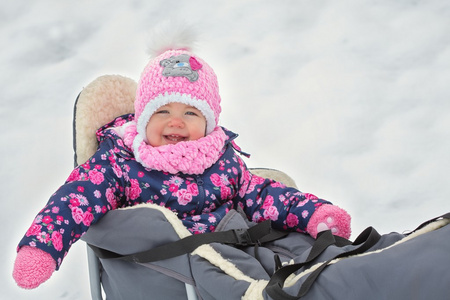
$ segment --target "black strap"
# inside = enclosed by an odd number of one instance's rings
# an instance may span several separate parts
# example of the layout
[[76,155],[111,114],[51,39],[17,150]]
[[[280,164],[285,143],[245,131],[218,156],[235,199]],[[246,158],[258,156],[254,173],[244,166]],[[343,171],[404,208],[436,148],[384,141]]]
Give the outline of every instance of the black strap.
[[[267,294],[275,300],[297,300],[304,296],[308,292],[319,275],[329,264],[334,259],[360,254],[365,252],[377,243],[381,237],[375,229],[371,227],[369,227],[359,235],[353,243],[349,241],[336,236],[333,236],[330,231],[320,233],[310,252],[309,256],[305,262],[282,267],[274,273],[266,288]],[[338,255],[321,264],[321,266],[314,270],[303,283],[297,295],[295,296],[289,294],[284,291],[283,290],[284,283],[288,276],[289,276],[315,259],[330,245],[335,245],[339,247],[352,244],[350,245],[360,246],[358,247]],[[418,226],[415,230],[410,233],[415,232],[420,229],[433,222],[443,219],[450,219],[450,212],[427,221]]]
[[[266,288],[267,294],[275,300],[297,300],[306,294],[311,289],[312,285],[321,272],[325,269],[332,260],[339,258],[362,253],[366,251],[376,244],[381,237],[377,231],[373,228],[369,227],[361,233],[353,243],[345,239],[332,235],[331,231],[324,231],[319,234],[305,262],[285,266],[276,271],[270,280]],[[354,245],[358,247],[335,256],[322,264],[320,267],[311,273],[302,285],[296,297],[287,293],[283,290],[284,283],[288,276],[299,270],[299,269],[312,262],[326,249],[331,245],[341,246],[350,245]]]
[[193,251],[203,244],[216,243],[214,242],[239,246],[249,246],[263,243],[281,238],[287,235],[287,232],[279,231],[272,229],[270,220],[260,223],[248,229],[237,229],[220,232],[216,232],[194,235],[145,251],[128,255],[123,255],[91,245],[89,245],[98,257],[104,259],[119,259],[141,263],[157,261],[174,257],[189,253]]

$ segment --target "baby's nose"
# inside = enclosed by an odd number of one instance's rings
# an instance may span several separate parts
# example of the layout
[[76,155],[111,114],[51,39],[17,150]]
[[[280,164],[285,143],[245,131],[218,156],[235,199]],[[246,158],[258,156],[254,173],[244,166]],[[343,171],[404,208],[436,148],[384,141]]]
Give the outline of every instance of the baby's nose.
[[173,117],[170,119],[169,126],[182,128],[183,126],[184,128],[184,123],[182,119],[179,117]]

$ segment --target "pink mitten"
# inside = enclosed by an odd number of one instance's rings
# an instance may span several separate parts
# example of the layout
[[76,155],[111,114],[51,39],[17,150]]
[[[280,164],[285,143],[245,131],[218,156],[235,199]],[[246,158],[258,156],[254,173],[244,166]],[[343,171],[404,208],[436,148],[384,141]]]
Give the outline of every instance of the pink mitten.
[[37,287],[48,279],[49,279],[56,267],[56,262],[51,256],[51,255],[44,251],[30,246],[23,246],[18,252],[14,266],[13,277],[19,286],[26,289],[32,289]]
[[324,204],[317,209],[313,214],[309,221],[307,228],[307,232],[314,238],[316,238],[318,233],[322,231],[329,230],[335,235],[340,236],[344,238],[349,239],[351,232],[350,224],[351,218],[349,214],[344,210],[336,206],[329,204]]

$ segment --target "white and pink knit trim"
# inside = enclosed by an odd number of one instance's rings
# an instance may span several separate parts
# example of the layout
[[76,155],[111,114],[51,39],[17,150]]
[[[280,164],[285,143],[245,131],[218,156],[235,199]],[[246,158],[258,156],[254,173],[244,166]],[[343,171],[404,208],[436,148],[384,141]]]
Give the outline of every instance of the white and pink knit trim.
[[190,141],[180,142],[176,144],[166,145],[154,147],[146,143],[142,135],[137,132],[136,124],[133,120],[125,128],[123,139],[125,144],[132,149],[137,161],[147,168],[170,173],[175,174],[179,172],[193,175],[200,174],[213,165],[218,160],[227,139],[227,136],[221,127],[216,127],[211,133],[204,137],[194,141]]

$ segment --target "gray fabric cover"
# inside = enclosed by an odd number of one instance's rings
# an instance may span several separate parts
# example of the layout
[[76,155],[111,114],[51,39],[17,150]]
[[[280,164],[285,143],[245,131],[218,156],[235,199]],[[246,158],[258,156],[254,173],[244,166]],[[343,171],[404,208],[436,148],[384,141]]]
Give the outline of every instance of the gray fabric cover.
[[[450,294],[450,225],[443,227],[379,252],[371,254],[344,259],[335,264],[328,266],[320,275],[310,291],[302,299],[394,299],[398,300],[407,299],[448,299]],[[382,236],[381,241],[368,251],[371,251],[384,248],[402,239],[404,235],[397,233],[391,233]],[[332,246],[317,260],[324,260],[343,250]],[[296,285],[284,290],[293,295],[296,295],[305,278],[301,279]],[[265,294],[264,299],[272,299]]]
[[[310,291],[303,299],[445,299],[450,293],[450,274],[447,269],[450,264],[450,225],[441,228],[377,253],[344,259],[327,267],[318,278]],[[194,285],[199,299],[241,299],[249,287],[249,281],[237,280],[198,255],[184,255],[179,257],[154,263],[140,264],[130,263],[119,260],[100,260],[103,267],[102,282],[108,300],[125,299],[186,299],[185,282]],[[122,254],[129,254],[146,250],[179,239],[171,224],[160,211],[146,208],[110,211],[99,223],[92,226],[82,239],[89,243]],[[308,234],[292,233],[286,237],[258,248],[258,255],[261,259],[262,263],[255,258],[255,247],[240,249],[225,245],[212,244],[213,248],[245,274],[254,279],[269,280],[275,268],[274,255],[278,254],[284,263],[292,259],[297,263],[305,260],[314,241]],[[216,230],[226,230],[252,226],[238,211],[231,211]],[[384,234],[381,239],[370,251],[384,248],[404,238],[401,233]],[[318,258],[317,263],[324,261],[354,246],[339,247],[331,246]],[[299,279],[296,284],[284,290],[295,296],[306,276]],[[261,298],[271,299],[263,290]]]

